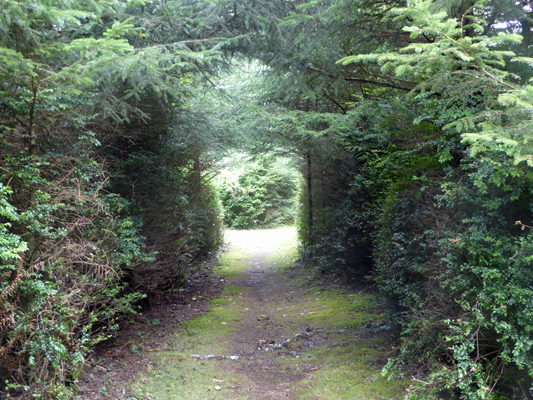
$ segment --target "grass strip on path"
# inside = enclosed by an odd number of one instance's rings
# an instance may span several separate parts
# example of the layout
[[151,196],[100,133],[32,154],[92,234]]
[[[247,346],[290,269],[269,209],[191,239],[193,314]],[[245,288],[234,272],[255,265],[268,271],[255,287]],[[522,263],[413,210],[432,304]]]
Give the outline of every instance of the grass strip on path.
[[131,383],[130,399],[389,399],[402,398],[408,383],[399,381],[389,382],[380,376],[380,369],[390,348],[387,342],[386,327],[382,311],[371,294],[350,292],[323,279],[315,279],[311,271],[295,260],[297,256],[295,231],[292,227],[273,230],[229,232],[230,249],[221,259],[216,271],[228,282],[220,296],[212,301],[209,313],[195,318],[177,332],[167,348],[153,354],[150,368]]

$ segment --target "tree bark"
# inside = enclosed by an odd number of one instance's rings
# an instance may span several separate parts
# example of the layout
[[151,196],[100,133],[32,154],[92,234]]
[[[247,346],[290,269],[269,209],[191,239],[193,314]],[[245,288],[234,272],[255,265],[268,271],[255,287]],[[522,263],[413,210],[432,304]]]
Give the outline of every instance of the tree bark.
[[308,202],[308,206],[309,230],[311,231],[313,227],[313,218],[314,220],[313,212],[313,205],[312,182],[312,166],[311,151],[309,150],[307,154],[307,180]]
[[37,148],[34,128],[35,122],[35,108],[38,90],[35,86],[35,84],[32,77],[32,88],[33,94],[32,99],[30,104],[29,117],[29,123],[27,133],[29,145],[28,143],[28,151],[31,156],[35,156]]

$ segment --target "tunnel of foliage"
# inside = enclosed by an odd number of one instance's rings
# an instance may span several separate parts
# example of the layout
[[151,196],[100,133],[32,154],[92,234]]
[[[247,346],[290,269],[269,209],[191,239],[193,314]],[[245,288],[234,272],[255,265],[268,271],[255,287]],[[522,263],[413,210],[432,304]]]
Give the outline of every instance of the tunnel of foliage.
[[[529,1],[482,0],[344,0],[294,1],[32,0],[0,3],[0,395],[23,398],[71,398],[91,348],[108,337],[145,297],[183,286],[198,263],[218,248],[221,240],[221,200],[226,203],[226,223],[233,227],[266,226],[293,220],[292,211],[282,215],[260,208],[292,197],[295,184],[266,162],[248,168],[236,184],[217,189],[212,183],[219,162],[233,149],[263,157],[290,156],[299,166],[302,177],[296,220],[304,256],[313,259],[320,273],[333,273],[374,284],[388,304],[388,325],[395,344],[383,373],[414,379],[406,395],[410,399],[454,398],[477,399],[532,398],[533,366],[533,168],[532,124],[533,9]],[[276,190],[265,193],[258,181],[276,182]],[[252,201],[261,206],[246,214]]]

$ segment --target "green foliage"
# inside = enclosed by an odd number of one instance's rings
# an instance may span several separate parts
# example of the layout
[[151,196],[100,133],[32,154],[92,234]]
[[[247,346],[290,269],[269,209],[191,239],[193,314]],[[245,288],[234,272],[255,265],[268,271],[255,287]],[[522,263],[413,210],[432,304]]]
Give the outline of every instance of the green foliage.
[[[40,162],[32,163],[32,158],[12,159],[5,165],[14,173],[10,180],[17,190],[2,186],[3,218],[8,221],[2,224],[2,260],[0,284],[2,288],[0,314],[1,325],[0,336],[1,340],[0,357],[2,364],[1,373],[5,378],[16,371],[15,379],[26,384],[30,393],[55,399],[63,392],[63,383],[78,377],[84,364],[86,354],[94,344],[108,337],[108,331],[115,326],[117,317],[126,312],[133,312],[132,304],[142,296],[130,291],[121,280],[127,270],[140,260],[149,258],[143,253],[143,244],[136,224],[129,218],[118,218],[118,210],[127,207],[128,202],[91,193],[91,181],[79,185],[76,198],[68,194],[74,187],[63,183],[63,188],[52,182],[36,168]],[[30,191],[30,202],[25,202],[25,193],[32,184],[40,189]],[[90,172],[79,167],[80,177],[85,172]],[[16,210],[12,203],[17,204],[20,211]]]
[[[451,390],[468,399],[496,399],[526,391],[533,366],[530,297],[532,163],[531,10],[527,2],[450,0],[446,1],[328,1],[306,3],[241,1],[47,1],[3,2],[0,23],[0,375],[8,390],[45,398],[69,398],[66,383],[76,378],[91,347],[116,327],[121,314],[131,311],[142,293],[153,293],[183,284],[201,260],[221,244],[220,192],[229,227],[273,226],[294,221],[293,199],[299,181],[289,168],[278,168],[265,157],[216,190],[210,183],[217,163],[231,146],[256,154],[288,155],[298,162],[302,174],[297,221],[304,254],[316,260],[320,271],[372,279],[391,306],[388,317],[400,346],[385,370],[393,374],[408,374],[423,382],[410,388],[410,398],[433,398]],[[228,78],[231,57],[241,69],[238,77]]]
[[[150,291],[163,289],[186,279],[186,270],[195,259],[216,249],[221,240],[219,210],[214,193],[200,179],[201,187],[180,187],[192,176],[198,176],[191,164],[197,155],[208,150],[201,146],[196,154],[184,148],[196,140],[166,135],[178,122],[177,116],[191,90],[189,71],[217,56],[216,51],[152,44],[140,46],[136,38],[146,35],[153,26],[144,26],[134,8],[147,2],[89,1],[34,1],[2,4],[0,21],[0,180],[0,397],[17,392],[24,398],[36,397],[52,399],[72,397],[74,388],[67,385],[79,377],[87,355],[95,344],[109,337],[124,314],[134,312],[135,304]],[[176,223],[172,228],[172,245],[164,249],[175,266],[170,282],[155,282],[155,286],[137,284],[145,265],[164,264],[146,252],[146,246],[157,252],[150,229],[163,220]],[[156,185],[167,204],[168,215],[151,215],[149,189]],[[137,167],[141,163],[153,163],[143,170]]]
[[[469,131],[463,134],[465,142],[472,143],[472,152],[477,153],[482,153],[498,147],[504,149],[509,154],[513,156],[516,164],[526,161],[529,166],[533,165],[533,154],[531,143],[533,138],[530,136],[533,105],[533,86],[527,85],[520,88],[510,90],[498,96],[498,102],[502,109],[498,109],[482,114],[474,120],[479,123],[481,129],[473,132]],[[475,124],[470,121],[470,126],[466,125],[469,121],[461,121],[454,125],[462,131],[464,125],[466,130]]]
[[[410,94],[417,96],[437,95],[445,100],[446,109],[439,112],[442,116],[451,118],[446,127],[463,133],[464,142],[473,144],[472,151],[476,153],[494,149],[504,149],[515,158],[517,163],[524,161],[531,163],[530,125],[533,103],[530,85],[518,86],[512,81],[521,78],[505,67],[508,60],[532,65],[531,59],[523,56],[516,57],[516,53],[507,49],[521,43],[523,37],[517,33],[501,32],[490,35],[486,34],[485,22],[482,18],[488,7],[481,0],[467,10],[461,20],[450,18],[445,9],[435,13],[433,0],[413,2],[410,7],[394,9],[393,13],[398,14],[397,19],[408,21],[409,25],[403,28],[414,41],[397,52],[364,54],[345,57],[338,61],[344,65],[354,63],[380,63],[383,74],[391,70],[399,77],[407,75],[417,83]],[[467,95],[477,106],[471,107],[464,100]],[[427,40],[415,40],[422,34]],[[459,100],[463,105],[457,107]],[[527,38],[531,33],[525,32]]]
[[[20,217],[15,208],[8,201],[8,195],[12,193],[11,187],[6,187],[0,184],[0,214],[2,218],[7,221],[0,224],[0,237],[1,241],[0,254],[0,259],[2,262],[2,274],[9,270],[14,270],[18,261],[22,259],[21,255],[28,249],[27,245],[20,236],[10,233],[8,228],[12,225],[9,221],[15,222],[18,221]],[[3,282],[2,291],[4,293],[8,291],[7,285]]]
[[[411,398],[433,398],[443,391],[459,391],[469,398],[492,398],[528,389],[526,371],[531,366],[529,343],[529,311],[524,300],[530,297],[526,266],[529,262],[528,232],[515,227],[514,221],[530,221],[531,182],[529,169],[515,166],[504,152],[492,152],[490,160],[469,157],[456,136],[442,132],[443,121],[420,121],[420,113],[427,113],[429,107],[415,101],[386,102],[361,104],[348,115],[355,129],[341,130],[344,150],[354,155],[352,164],[345,159],[339,164],[356,172],[349,177],[350,186],[336,193],[340,200],[332,209],[320,210],[320,175],[315,175],[313,198],[317,203],[312,227],[305,223],[306,211],[302,213],[300,234],[323,272],[337,272],[359,276],[369,274],[390,304],[389,321],[401,339],[398,355],[391,359],[385,371],[393,375],[417,372],[416,378],[426,383],[410,389]],[[314,161],[323,171],[327,162],[316,157]],[[511,313],[507,314],[508,303],[520,305]],[[330,161],[335,158],[328,153],[326,160]],[[512,376],[521,376],[514,383]]]
[[[421,214],[405,209],[402,214],[395,210],[390,216],[398,215],[394,223],[387,225],[380,238],[378,268],[382,273],[379,278],[380,287],[396,298],[404,312],[402,335],[405,341],[397,358],[390,360],[386,371],[400,373],[406,363],[420,362],[431,373],[422,380],[428,384],[412,387],[411,398],[427,398],[445,390],[459,390],[469,398],[487,399],[500,398],[515,392],[529,390],[526,373],[531,374],[530,312],[527,300],[531,295],[529,284],[530,232],[520,223],[515,227],[510,221],[519,218],[531,218],[530,202],[532,193],[528,171],[511,166],[513,161],[502,152],[493,154],[492,160],[466,159],[462,177],[455,176],[456,184],[442,184],[443,194],[435,196],[434,205]],[[412,226],[415,215],[419,221],[417,229]]]
[[[397,77],[415,83],[408,98],[416,101],[398,113],[391,113],[396,120],[413,121],[412,125],[387,123],[387,117],[378,125],[388,137],[389,145],[371,150],[372,157],[359,158],[363,164],[354,180],[354,190],[369,188],[374,196],[364,196],[372,203],[374,262],[372,277],[391,303],[390,321],[403,339],[397,357],[391,359],[385,371],[401,374],[416,368],[420,383],[411,389],[410,398],[436,398],[441,392],[454,390],[466,398],[493,399],[529,390],[526,377],[531,363],[529,309],[524,300],[530,296],[527,273],[529,228],[520,221],[530,221],[531,171],[521,161],[529,161],[530,109],[529,86],[516,86],[517,81],[529,75],[524,70],[521,76],[512,75],[517,69],[506,65],[511,58],[528,63],[519,53],[521,37],[511,30],[497,32],[484,21],[484,17],[510,19],[511,14],[501,16],[497,2],[454,2],[452,9],[461,14],[455,19],[440,2],[409,2],[407,7],[390,10],[409,37],[409,42],[396,51],[361,52],[339,60],[343,65],[380,66],[383,74],[393,72]],[[416,113],[407,111],[417,102],[421,102]],[[418,124],[434,125],[425,133]],[[458,143],[460,134],[467,147]],[[506,313],[510,303],[513,313]],[[363,146],[352,146],[358,152]],[[366,129],[373,126],[363,121]],[[512,381],[513,374],[520,378]]]
[[297,187],[297,179],[294,172],[288,167],[265,158],[261,158],[258,162],[246,165],[242,170],[236,172],[234,176],[228,176],[219,180],[220,196],[224,212],[224,222],[229,228],[242,229],[268,228],[294,223],[294,210]]

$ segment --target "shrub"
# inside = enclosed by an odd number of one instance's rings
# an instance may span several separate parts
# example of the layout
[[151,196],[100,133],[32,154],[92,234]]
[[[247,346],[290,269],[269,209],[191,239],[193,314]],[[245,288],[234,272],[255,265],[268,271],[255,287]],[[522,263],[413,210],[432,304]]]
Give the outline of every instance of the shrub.
[[294,210],[297,182],[294,172],[289,169],[281,169],[273,162],[263,158],[259,163],[246,166],[241,174],[234,180],[227,178],[220,183],[220,197],[224,211],[224,222],[229,228],[240,229],[267,228],[294,223]]

